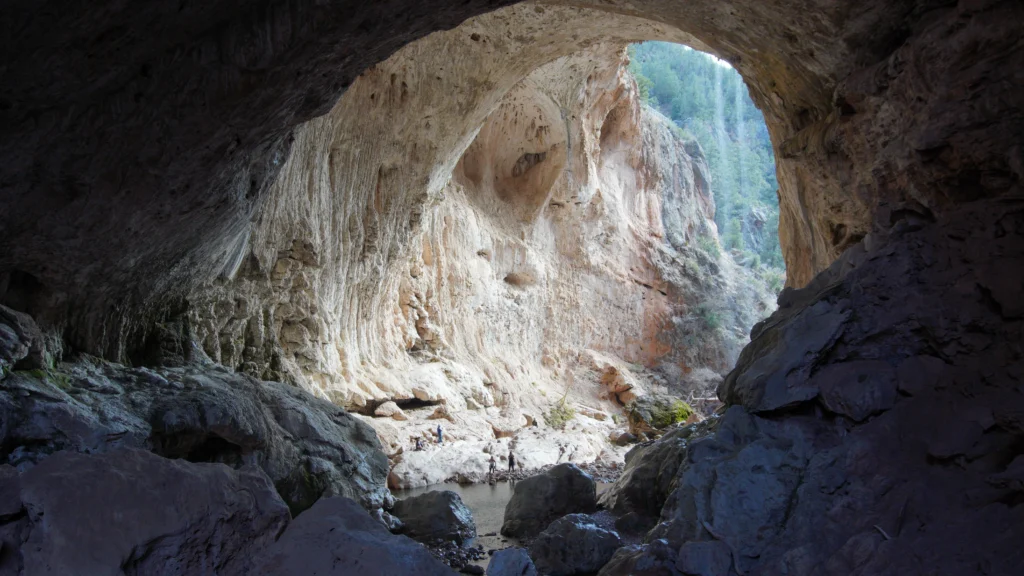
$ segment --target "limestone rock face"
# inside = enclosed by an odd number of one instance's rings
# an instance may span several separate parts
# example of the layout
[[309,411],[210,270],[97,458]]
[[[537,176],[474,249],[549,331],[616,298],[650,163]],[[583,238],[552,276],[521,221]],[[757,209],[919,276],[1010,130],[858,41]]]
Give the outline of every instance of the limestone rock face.
[[[626,72],[622,43],[601,43],[550,62],[526,42],[502,40],[499,54],[483,53],[472,35],[502,36],[522,19],[541,29],[555,13],[587,27],[600,25],[596,14],[554,7],[541,13],[523,6],[513,18],[485,17],[407,48],[356,81],[332,112],[296,132],[295,154],[284,166],[265,211],[256,222],[246,257],[234,279],[217,282],[193,293],[187,323],[210,358],[260,378],[288,381],[355,411],[384,418],[397,414],[388,402],[435,405],[435,416],[458,426],[453,435],[478,439],[512,437],[532,421],[547,424],[545,416],[564,395],[576,413],[612,425],[608,416],[658,384],[711,397],[711,387],[690,375],[725,371],[737,356],[750,326],[774,305],[727,255],[700,247],[718,245],[706,163],[697,144],[682,138],[669,121],[639,104],[635,85]],[[490,65],[502,70],[517,58],[539,64],[530,75],[502,78],[504,92],[487,90],[461,102],[448,96],[463,85],[462,75]],[[412,423],[395,425],[404,447],[420,432],[418,418],[402,408]],[[697,311],[705,305],[722,311],[723,329],[708,329]],[[449,65],[442,56],[453,42],[472,56]],[[622,31],[624,40],[657,27],[635,20]],[[434,70],[437,83],[413,90],[419,71]],[[395,461],[400,484],[411,476]],[[444,118],[426,125],[412,121],[419,117]],[[461,121],[478,118],[479,131]]]
[[254,559],[278,536],[290,520],[288,509],[263,471],[251,465],[235,471],[221,464],[198,464],[163,458],[143,450],[119,449],[104,454],[88,455],[62,451],[19,475],[9,467],[0,467],[0,510],[3,520],[0,530],[4,553],[0,560],[0,571],[12,575],[61,574],[197,574],[217,565],[218,573],[234,575],[250,574],[261,564]]
[[572,464],[561,464],[542,473],[527,478],[517,483],[512,497],[506,506],[501,533],[507,536],[518,537],[531,536],[543,530],[554,520],[566,514],[594,512],[596,505],[596,484],[591,477]]
[[322,498],[311,508],[298,516],[272,545],[258,559],[258,568],[251,573],[268,576],[302,576],[313,574],[328,576],[344,576],[354,574],[398,574],[414,576],[454,576],[454,572],[438,560],[423,546],[404,536],[393,535],[380,523],[369,516],[366,511],[353,500],[342,497]]
[[600,570],[612,557],[622,543],[618,533],[598,527],[589,516],[582,514],[569,514],[553,522],[530,544],[529,552],[540,574],[554,576],[568,576],[593,574]]
[[385,488],[387,461],[372,429],[339,408],[295,388],[278,383],[263,382],[210,365],[163,369],[128,368],[94,359],[83,358],[76,362],[61,363],[48,371],[14,371],[4,376],[0,390],[0,435],[3,439],[2,460],[23,470],[45,461],[58,451],[105,452],[121,447],[143,448],[168,457],[200,462],[220,462],[236,468],[252,464],[264,470],[295,514],[307,508],[320,496],[345,495],[358,500],[370,509],[379,508],[391,499]]
[[461,545],[464,541],[476,536],[476,528],[471,512],[463,503],[458,494],[452,491],[432,491],[397,501],[390,512],[404,523],[403,533],[414,539],[426,543],[453,541]]

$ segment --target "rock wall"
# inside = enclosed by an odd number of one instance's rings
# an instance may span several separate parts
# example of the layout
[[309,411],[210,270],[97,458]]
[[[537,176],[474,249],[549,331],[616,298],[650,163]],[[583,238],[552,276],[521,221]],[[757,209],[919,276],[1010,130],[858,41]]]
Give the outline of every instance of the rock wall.
[[[445,109],[423,119],[418,115],[430,106],[449,106],[448,93],[415,80],[433,65],[438,46],[451,41],[487,43],[471,25],[415,43],[358,80],[331,114],[306,126],[295,138],[295,154],[283,168],[273,199],[253,233],[252,247],[235,279],[196,293],[190,320],[193,334],[212,359],[260,378],[290,381],[346,407],[371,415],[387,401],[398,402],[383,417],[414,415],[400,408],[444,405],[448,419],[459,418],[451,437],[481,441],[507,435],[543,417],[563,397],[585,411],[617,412],[618,406],[656,383],[709,396],[717,374],[729,369],[746,339],[747,328],[773,308],[768,294],[748,273],[722,254],[713,222],[713,209],[705,159],[694,141],[685,141],[668,120],[640,107],[635,86],[625,69],[623,45],[606,43],[544,65],[514,86],[490,113],[448,175],[433,163],[438,159],[438,142],[398,130],[407,139],[382,144],[380,136],[400,127],[411,132],[437,122],[437,138],[452,138]],[[422,436],[431,423],[395,424]],[[385,426],[385,439],[400,446],[410,442]],[[388,145],[402,146],[410,161],[402,163]],[[372,154],[386,155],[379,165]]]
[[[914,214],[900,219],[886,234],[870,235],[804,289],[782,293],[779,310],[753,330],[753,340],[719,392],[732,405],[711,436],[686,441],[673,433],[633,457],[633,469],[611,492],[610,504],[644,513],[660,508],[660,523],[647,535],[647,546],[622,550],[601,575],[689,573],[689,547],[712,547],[725,557],[719,574],[1014,574],[1024,562],[1018,541],[1024,524],[1021,442],[1024,407],[1020,350],[1022,309],[1018,301],[1022,236],[1006,232],[1021,229],[1024,207],[1019,200],[981,202],[937,222]],[[661,469],[680,466],[669,483],[658,477],[658,488],[673,487],[666,501],[654,503],[639,497],[660,461]]]

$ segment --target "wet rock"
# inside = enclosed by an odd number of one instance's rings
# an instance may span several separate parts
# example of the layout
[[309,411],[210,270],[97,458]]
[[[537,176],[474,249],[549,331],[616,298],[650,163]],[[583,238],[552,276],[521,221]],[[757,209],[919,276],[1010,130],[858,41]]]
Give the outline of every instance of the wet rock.
[[391,512],[405,524],[401,532],[416,540],[426,543],[432,543],[442,541],[453,541],[459,544],[476,536],[476,527],[470,511],[463,503],[458,494],[452,491],[432,491],[395,502]]
[[483,567],[476,565],[467,565],[460,570],[460,573],[478,576],[482,576],[486,573]]
[[677,423],[684,422],[694,413],[691,407],[681,399],[671,396],[659,394],[648,394],[640,397],[627,405],[626,412],[629,425],[629,432],[636,435],[656,433]]
[[506,536],[515,537],[531,536],[540,532],[554,520],[566,514],[577,513],[588,513],[596,510],[596,483],[592,478],[573,464],[566,463],[555,466],[544,472],[528,478],[517,483],[513,495],[506,506],[501,533]]
[[596,573],[611,559],[615,552],[622,544],[621,539],[617,533],[601,528],[586,514],[569,514],[551,523],[529,546],[529,554],[541,574],[553,576],[570,576]]
[[66,452],[56,454],[15,478],[10,467],[0,478],[1,512],[11,509],[14,494],[20,512],[5,516],[0,533],[5,554],[0,555],[0,568],[15,567],[14,574],[151,574],[184,575],[202,573],[217,565],[219,574],[236,575],[251,574],[261,563],[253,559],[276,539],[289,521],[289,511],[262,470],[250,465],[236,471],[219,464],[203,464],[166,459],[143,450],[121,449],[95,455]]
[[356,501],[341,497],[320,499],[313,507],[299,515],[258,561],[259,568],[254,574],[270,576],[306,575],[397,574],[416,576],[437,576],[454,574],[449,568],[433,557],[427,549],[407,537],[394,535],[375,520]]
[[537,570],[533,562],[524,548],[509,548],[495,552],[490,559],[486,572],[487,576],[538,576]]
[[145,448],[163,456],[199,462],[220,462],[237,469],[250,462],[263,468],[295,515],[323,496],[342,495],[360,500],[369,509],[378,508],[391,498],[384,485],[388,464],[373,429],[338,407],[294,387],[274,382],[264,382],[215,366],[191,366],[158,369],[130,368],[86,357],[59,365],[47,372],[13,372],[4,379],[0,394],[0,433],[5,447],[0,458],[23,470],[43,461],[51,454],[63,450],[97,453],[123,447]]

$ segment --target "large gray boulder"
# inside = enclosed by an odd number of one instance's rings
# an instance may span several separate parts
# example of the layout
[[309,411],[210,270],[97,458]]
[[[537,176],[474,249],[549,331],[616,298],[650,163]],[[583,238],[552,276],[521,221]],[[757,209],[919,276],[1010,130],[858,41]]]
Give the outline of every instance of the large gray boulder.
[[676,488],[679,469],[684,464],[690,443],[711,433],[720,419],[713,417],[707,420],[671,430],[656,441],[635,446],[625,455],[625,466],[621,476],[599,497],[602,507],[620,514],[632,512],[644,517],[655,519],[660,515],[662,507],[670,494]]
[[3,376],[0,388],[0,461],[25,470],[61,450],[96,453],[123,447],[143,448],[164,456],[196,462],[220,462],[236,468],[254,464],[265,471],[294,515],[312,505],[319,497],[339,495],[356,499],[369,509],[378,508],[392,499],[384,486],[389,465],[372,428],[338,407],[294,387],[274,382],[262,382],[211,364],[156,369],[130,368],[86,356],[43,370],[15,370]]
[[553,467],[547,471],[530,477],[517,483],[513,495],[506,506],[501,534],[516,537],[533,536],[540,532],[556,519],[567,514],[593,512],[597,505],[595,481],[575,465],[570,463],[564,463]]
[[497,551],[494,553],[489,562],[486,571],[486,576],[538,576],[537,570],[526,550],[522,548],[515,547]]
[[476,527],[470,510],[465,506],[458,494],[452,491],[431,491],[412,497],[397,501],[391,511],[404,525],[401,532],[420,542],[429,543],[452,541],[460,544],[476,536]]
[[197,464],[164,458],[143,450],[121,449],[95,455],[61,451],[20,475],[9,465],[0,468],[0,574],[35,576],[73,574],[104,576],[159,574],[166,576],[210,573],[213,566],[223,576],[250,574],[258,564],[252,560],[276,539],[289,521],[289,511],[262,470],[252,465],[235,470],[220,464]]
[[454,572],[438,560],[422,545],[406,537],[392,534],[353,500],[339,497],[320,499],[313,507],[299,515],[259,560],[259,569],[252,574],[267,576],[349,576],[353,575],[452,576]]
[[553,522],[530,544],[529,553],[540,574],[551,576],[572,576],[594,574],[608,562],[623,543],[617,533],[602,528],[596,525],[591,517],[585,514],[569,514]]

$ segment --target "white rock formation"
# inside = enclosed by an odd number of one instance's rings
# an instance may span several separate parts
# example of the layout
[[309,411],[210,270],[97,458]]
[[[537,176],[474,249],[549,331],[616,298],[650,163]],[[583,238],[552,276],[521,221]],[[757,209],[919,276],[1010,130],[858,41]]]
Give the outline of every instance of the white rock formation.
[[[559,59],[540,42],[504,38],[501,29],[524,31],[523,22],[537,21],[536,31],[564,36],[573,30],[551,30],[551,15],[520,7],[507,10],[517,21],[490,14],[412,44],[359,78],[330,113],[297,129],[292,153],[251,235],[249,253],[232,280],[194,295],[193,324],[206,352],[215,360],[263,378],[288,380],[353,410],[388,419],[374,421],[392,456],[433,427],[411,406],[429,406],[452,424],[450,439],[485,443],[512,436],[530,423],[546,428],[545,414],[563,402],[592,423],[574,433],[594,435],[537,450],[536,462],[555,463],[547,453],[561,449],[592,460],[600,454],[622,404],[653,387],[689,391],[688,374],[729,369],[752,323],[772,309],[769,295],[750,290],[729,257],[718,255],[712,203],[706,167],[697,143],[680,138],[669,121],[642,107],[624,64],[624,41],[668,34],[648,21],[627,21],[617,38]],[[478,468],[479,446],[473,445],[431,474],[469,474]],[[584,9],[548,8],[586,30],[600,22]],[[723,327],[707,325],[697,312],[701,305],[720,311]],[[737,303],[725,305],[725,293],[735,293]]]

